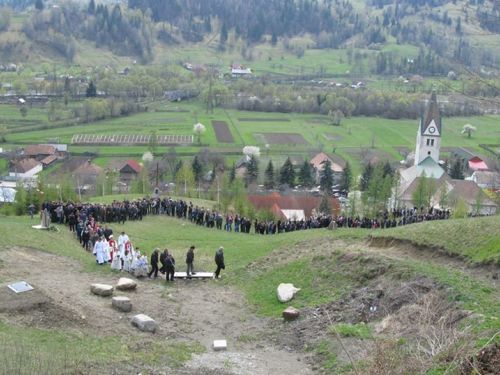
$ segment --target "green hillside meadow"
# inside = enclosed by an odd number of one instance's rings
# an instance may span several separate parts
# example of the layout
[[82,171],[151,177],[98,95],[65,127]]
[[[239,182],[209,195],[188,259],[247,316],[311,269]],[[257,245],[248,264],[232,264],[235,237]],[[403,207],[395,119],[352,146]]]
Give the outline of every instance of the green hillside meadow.
[[[369,268],[363,257],[368,257],[369,262],[388,262],[391,277],[408,278],[419,275],[428,277],[445,286],[459,306],[484,318],[469,321],[477,347],[485,344],[494,332],[500,330],[500,322],[495,318],[500,308],[498,290],[461,270],[434,263],[431,256],[426,260],[394,260],[389,250],[385,259],[384,250],[372,254],[367,245],[369,236],[385,236],[413,241],[420,244],[436,244],[444,247],[451,253],[457,253],[475,262],[499,261],[499,234],[495,228],[499,227],[499,217],[424,223],[391,230],[379,230],[345,229],[329,231],[323,229],[303,231],[272,236],[249,235],[219,231],[196,226],[186,221],[163,217],[146,217],[140,222],[128,222],[124,225],[113,224],[115,231],[125,230],[135,244],[148,254],[155,247],[168,247],[178,261],[181,270],[186,249],[191,245],[196,245],[196,269],[209,271],[213,266],[213,252],[220,246],[224,246],[227,266],[222,283],[213,287],[233,287],[242,290],[250,307],[256,314],[278,318],[283,307],[275,298],[276,284],[285,280],[302,289],[293,302],[299,308],[313,307],[337,300],[358,287],[360,278]],[[179,365],[201,350],[198,346],[188,346],[179,343],[166,346],[160,342],[136,352],[132,349],[139,338],[81,336],[69,331],[19,327],[0,322],[0,346],[9,346],[15,342],[20,351],[36,345],[37,355],[48,363],[63,356],[65,366],[82,366],[89,361],[99,365],[123,361],[146,360],[158,365],[166,356]],[[95,275],[112,273],[111,269],[97,266],[92,256],[81,249],[66,227],[57,225],[59,231],[42,232],[29,229],[33,222],[27,217],[0,217],[0,254],[12,248],[34,248],[72,259],[84,272]],[[435,374],[442,374],[446,368],[435,362]],[[365,254],[358,263],[352,256],[358,254]],[[464,240],[474,235],[479,238],[477,242]],[[0,276],[0,282],[9,282]],[[165,285],[167,295],[169,286]],[[345,258],[350,253],[352,258]]]

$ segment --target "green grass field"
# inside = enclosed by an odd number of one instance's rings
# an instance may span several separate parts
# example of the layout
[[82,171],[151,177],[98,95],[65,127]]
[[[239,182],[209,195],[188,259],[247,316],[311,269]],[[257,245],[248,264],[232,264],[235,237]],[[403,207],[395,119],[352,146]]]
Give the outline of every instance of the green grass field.
[[392,238],[409,240],[418,245],[440,247],[449,253],[463,257],[474,263],[489,263],[500,264],[500,217],[495,216],[470,219],[461,219],[420,223],[404,227],[394,228],[374,232],[372,236],[383,238]]
[[[447,230],[431,230],[424,225],[414,225],[395,230],[379,231],[341,229],[336,231],[312,230],[269,236],[225,232],[196,226],[184,221],[163,217],[146,217],[143,221],[111,226],[117,232],[125,230],[135,245],[148,254],[155,247],[168,247],[176,258],[179,270],[183,269],[185,252],[190,245],[196,245],[195,269],[212,271],[214,251],[221,245],[225,248],[226,268],[220,286],[236,287],[244,292],[249,304],[257,313],[275,317],[280,316],[283,306],[276,300],[276,286],[281,282],[291,282],[301,289],[293,301],[294,306],[301,308],[321,305],[345,296],[360,287],[360,283],[383,264],[389,264],[386,276],[398,280],[424,275],[433,279],[446,287],[447,292],[459,306],[483,317],[479,320],[471,319],[466,322],[472,326],[470,332],[477,347],[483,345],[500,327],[496,315],[500,309],[498,291],[458,269],[439,265],[431,260],[391,260],[369,254],[365,243],[369,235],[389,235],[414,240],[422,229],[429,233],[429,241],[438,240],[449,245],[449,249],[470,256],[476,251],[482,259],[498,259],[498,233],[486,230],[498,225],[498,218],[455,220],[446,221]],[[14,341],[20,351],[23,345],[37,345],[36,355],[49,362],[48,358],[57,359],[53,367],[90,362],[101,364],[146,359],[154,364],[167,358],[180,365],[201,349],[197,346],[189,347],[160,343],[135,351],[135,338],[78,336],[71,332],[59,332],[13,326],[0,322],[0,341],[7,349]],[[111,273],[110,269],[97,266],[92,256],[81,249],[66,227],[59,225],[60,232],[36,231],[30,229],[32,222],[26,217],[0,217],[0,253],[11,246],[32,247],[70,258],[83,266],[83,272]],[[370,327],[341,325],[336,328],[342,335],[371,340]],[[482,241],[461,243],[455,236],[459,232],[467,237],[465,227],[483,237]],[[332,244],[330,253],[316,253],[314,241]],[[346,258],[342,254],[356,251],[357,246],[365,256]],[[340,247],[333,241],[340,239],[349,246],[350,251]],[[297,248],[302,252],[295,256]],[[106,196],[105,201],[115,198]]]
[[[122,134],[130,134],[189,135],[193,134],[192,126],[197,120],[206,126],[206,131],[201,137],[201,148],[196,139],[193,145],[177,147],[178,154],[193,155],[203,147],[208,147],[217,152],[239,154],[245,145],[256,145],[260,147],[263,157],[268,155],[278,161],[277,166],[288,155],[309,158],[320,150],[336,154],[352,163],[356,174],[360,172],[362,160],[368,154],[375,155],[381,160],[398,161],[402,159],[400,150],[413,150],[418,126],[418,120],[392,120],[379,118],[357,117],[345,119],[340,127],[330,125],[327,116],[289,113],[263,113],[216,109],[213,114],[206,114],[201,103],[181,103],[174,105],[159,101],[156,106],[160,111],[141,113],[126,117],[61,128],[7,134],[7,142],[37,143],[56,138],[63,143],[69,143],[74,134],[97,134],[101,135]],[[500,134],[498,130],[499,116],[483,116],[479,117],[461,118],[443,118],[442,148],[465,147],[481,154],[485,152],[478,145],[482,143],[500,143]],[[148,146],[94,146],[75,145],[70,147],[70,151],[79,153],[86,152],[94,152],[103,158],[111,158],[116,154],[138,157],[148,150]],[[269,151],[265,150],[265,133],[289,133],[302,135],[307,144],[270,144]],[[213,120],[226,121],[234,139],[234,143],[218,143],[212,124]],[[21,116],[14,106],[1,106],[0,110],[10,127],[15,127],[9,121],[21,121]],[[471,123],[478,129],[470,139],[461,134],[462,126],[467,123]],[[27,116],[26,120],[38,119],[44,124],[43,113],[44,109],[33,109],[34,113]],[[167,146],[158,146],[156,152],[162,154],[167,151]],[[245,118],[254,119],[251,121],[239,121]],[[101,159],[100,164],[106,165],[105,159]],[[178,109],[184,112],[164,111]],[[446,158],[446,151],[441,154]]]

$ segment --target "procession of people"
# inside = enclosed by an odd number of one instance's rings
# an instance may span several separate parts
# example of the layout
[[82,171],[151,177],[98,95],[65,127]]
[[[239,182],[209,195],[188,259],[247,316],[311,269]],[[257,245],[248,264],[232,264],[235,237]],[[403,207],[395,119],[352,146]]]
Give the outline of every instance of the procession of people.
[[[254,234],[271,235],[300,230],[337,227],[352,228],[389,228],[424,221],[449,219],[450,211],[419,208],[397,210],[382,213],[373,219],[356,217],[327,215],[321,214],[300,220],[252,220],[244,216],[233,213],[223,213],[197,206],[182,199],[174,199],[170,198],[144,198],[133,200],[114,201],[110,204],[80,203],[55,201],[42,203],[42,210],[51,216],[52,222],[68,225],[70,231],[74,232],[81,246],[95,256],[96,263],[100,265],[108,264],[113,270],[130,273],[134,276],[156,278],[160,274],[165,275],[166,281],[174,281],[176,264],[172,253],[166,248],[162,251],[158,248],[153,249],[150,259],[133,244],[129,237],[123,230],[116,240],[113,231],[106,223],[124,224],[128,220],[142,220],[145,215],[165,215],[189,221],[196,225],[237,233],[251,233],[252,225]],[[191,246],[186,253],[186,276],[189,280],[196,274],[194,270],[194,254],[195,246]],[[216,250],[214,278],[219,278],[221,270],[225,269],[223,247]]]

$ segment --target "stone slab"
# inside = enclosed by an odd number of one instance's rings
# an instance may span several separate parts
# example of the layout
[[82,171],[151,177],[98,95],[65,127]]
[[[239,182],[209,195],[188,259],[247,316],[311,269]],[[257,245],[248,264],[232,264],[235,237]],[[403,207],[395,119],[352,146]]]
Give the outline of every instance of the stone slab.
[[105,284],[100,284],[96,283],[98,284],[91,284],[90,288],[92,293],[101,296],[110,296],[113,294],[114,288],[113,286]]
[[124,296],[116,296],[112,298],[112,306],[116,309],[123,312],[130,312],[132,309],[132,304],[129,298]]
[[227,350],[227,341],[225,340],[214,340],[213,343],[213,349],[216,351],[220,351]]
[[[196,272],[196,274],[192,274],[191,277],[194,279],[209,279],[214,278],[214,273],[212,272]],[[174,275],[175,278],[185,278],[187,277],[187,273],[185,272],[175,272]]]
[[132,290],[136,289],[137,285],[137,282],[132,279],[123,277],[119,279],[116,285],[116,289],[124,291],[125,290]]
[[144,314],[138,314],[133,317],[131,321],[131,324],[136,327],[140,330],[146,332],[150,332],[154,333],[155,332],[157,328],[157,324],[156,323],[153,319],[148,316]]
[[21,282],[16,282],[8,285],[8,288],[15,292],[16,293],[22,293],[28,291],[30,291],[34,289],[31,285],[24,281],[19,281]]

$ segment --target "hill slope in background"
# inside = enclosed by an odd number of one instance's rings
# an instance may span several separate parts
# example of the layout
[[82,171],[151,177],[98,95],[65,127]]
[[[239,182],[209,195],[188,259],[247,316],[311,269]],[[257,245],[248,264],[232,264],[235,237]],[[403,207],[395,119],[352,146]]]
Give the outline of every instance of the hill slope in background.
[[[500,10],[499,2],[428,0],[407,0],[396,2],[382,0],[350,1],[288,1],[198,0],[187,2],[176,0],[131,0],[114,5],[91,1],[63,2],[59,5],[36,10],[30,5],[25,10],[12,13],[3,8],[0,18],[0,34],[1,60],[6,61],[38,61],[57,60],[82,64],[95,61],[94,56],[102,51],[109,51],[120,60],[125,56],[144,63],[156,63],[173,51],[188,49],[192,46],[206,53],[222,56],[229,53],[242,61],[251,61],[264,45],[301,58],[310,49],[345,49],[350,66],[363,70],[363,53],[357,55],[353,50],[370,51],[371,65],[364,71],[379,74],[398,74],[444,75],[463,66],[481,72],[498,71],[500,57],[498,21]],[[21,4],[29,5],[30,1],[16,4],[16,9],[22,8]],[[7,0],[0,3],[14,5]]]

